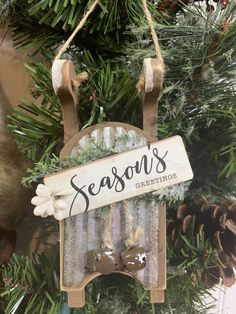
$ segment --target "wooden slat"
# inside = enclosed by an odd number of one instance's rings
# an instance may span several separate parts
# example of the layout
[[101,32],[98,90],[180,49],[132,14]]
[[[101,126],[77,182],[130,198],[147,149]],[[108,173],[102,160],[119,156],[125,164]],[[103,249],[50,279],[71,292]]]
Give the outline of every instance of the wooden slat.
[[85,291],[83,290],[79,290],[81,291],[69,291],[68,294],[68,306],[72,308],[83,307],[85,304]]
[[150,290],[149,295],[149,299],[151,303],[163,303],[164,301],[164,290],[155,289],[151,289],[153,290]]

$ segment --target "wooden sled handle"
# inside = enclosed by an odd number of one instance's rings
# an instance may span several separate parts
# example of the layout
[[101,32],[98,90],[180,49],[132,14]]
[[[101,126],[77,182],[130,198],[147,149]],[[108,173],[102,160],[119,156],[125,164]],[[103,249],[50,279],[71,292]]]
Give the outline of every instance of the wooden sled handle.
[[[76,77],[73,61],[69,60],[55,60],[52,67],[52,82],[55,93],[57,94],[60,100],[62,108],[64,125],[64,141],[65,143],[80,130],[77,112],[78,97],[72,82]],[[157,118],[158,102],[162,88],[163,83],[164,71],[163,64],[160,59],[148,58],[143,60],[143,67],[139,82],[138,87],[142,92],[142,112],[143,130],[153,138],[154,142],[157,137]]]
[[73,80],[76,76],[74,65],[71,60],[55,60],[52,66],[52,82],[55,93],[57,94],[60,100],[62,109],[64,125],[64,141],[65,143],[74,135],[79,131],[79,122],[78,118],[77,109],[78,100],[77,93],[73,84]]
[[157,138],[157,124],[158,100],[159,100],[163,84],[164,72],[164,68],[163,64],[160,59],[152,58],[146,58],[143,62],[143,66],[142,71],[138,85],[138,89],[142,91],[142,112],[143,130],[152,137],[155,142]]
[[[79,130],[79,124],[77,112],[77,104],[78,102],[77,95],[74,89],[73,81],[76,77],[73,63],[69,60],[55,60],[52,69],[52,80],[54,89],[61,101],[64,123],[64,140],[66,144]],[[162,88],[164,72],[163,64],[161,63],[159,59],[153,59],[149,58],[144,60],[143,64],[143,68],[140,80],[140,85],[142,93],[143,128],[144,132],[149,135],[150,141],[155,141],[157,133],[157,107],[159,98]],[[85,294],[84,289],[87,283],[93,279],[93,275],[97,276],[97,274],[92,274],[90,278],[89,274],[87,278],[88,281],[84,280],[80,287],[73,289],[67,289],[66,287],[62,289],[68,292],[68,303],[70,307],[82,307],[85,302]],[[150,294],[150,298],[151,302],[163,302],[163,291],[165,287],[165,269],[162,269],[163,274],[159,289],[151,289]],[[64,239],[64,225],[62,221],[60,224],[60,239]],[[165,259],[165,250],[162,246],[161,259]],[[63,269],[63,250],[61,250],[61,269]],[[63,287],[63,279],[61,275],[61,287]],[[163,228],[167,225],[163,222]],[[162,243],[165,247],[165,242]],[[164,242],[165,237],[163,239]]]

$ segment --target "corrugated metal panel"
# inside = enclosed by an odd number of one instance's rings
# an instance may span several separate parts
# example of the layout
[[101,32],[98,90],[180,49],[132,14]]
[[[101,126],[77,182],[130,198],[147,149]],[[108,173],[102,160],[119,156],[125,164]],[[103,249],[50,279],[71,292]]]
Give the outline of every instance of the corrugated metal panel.
[[[87,256],[87,252],[101,248],[105,226],[105,221],[102,215],[102,209],[98,209],[66,219],[65,222],[64,247],[63,286],[73,288],[79,287],[84,278],[86,272]],[[159,218],[159,206],[155,201],[145,200],[128,200],[127,202],[131,216],[133,217],[133,227],[142,226],[144,233],[139,240],[139,245],[144,247],[147,251],[147,263],[145,268],[131,275],[138,279],[147,288],[154,288],[158,287],[158,276]],[[121,127],[114,128],[110,127],[106,127],[102,129],[93,131],[90,136],[88,135],[84,136],[75,147],[71,150],[71,156],[76,157],[84,150],[93,145],[104,145],[105,148],[114,150],[117,152],[121,152],[133,147],[144,145],[147,143],[146,139],[132,130],[128,131]],[[113,252],[120,254],[125,250],[125,241],[129,236],[128,231],[127,218],[124,207],[124,203],[120,202],[113,208],[111,226],[111,237],[113,244]]]

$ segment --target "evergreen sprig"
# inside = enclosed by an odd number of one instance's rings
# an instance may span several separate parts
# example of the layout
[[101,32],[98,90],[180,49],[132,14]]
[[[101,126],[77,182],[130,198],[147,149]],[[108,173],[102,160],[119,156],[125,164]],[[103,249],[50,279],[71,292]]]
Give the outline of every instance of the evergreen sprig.
[[86,289],[86,306],[82,309],[69,309],[66,303],[66,298],[64,293],[59,290],[59,273],[57,260],[58,260],[57,254],[51,256],[43,254],[32,257],[13,255],[11,262],[5,269],[3,275],[5,286],[5,290],[0,295],[0,301],[2,301],[5,314],[23,313],[42,314],[47,313],[54,314],[67,312],[73,314],[103,314],[104,312],[118,314],[122,313],[127,314],[134,312],[145,314],[165,313],[191,314],[203,313],[212,304],[206,303],[205,299],[207,295],[206,289],[200,285],[194,284],[191,277],[186,273],[171,274],[168,280],[168,289],[166,295],[166,300],[164,304],[149,304],[147,291],[142,288],[140,284],[128,277],[121,277],[120,274],[114,274],[97,278],[90,283]]
[[14,1],[16,0],[0,0],[0,27],[4,26],[6,24],[9,17],[12,14],[14,6]]
[[[128,122],[135,125],[140,124],[139,120],[140,114],[140,103],[136,87],[137,79],[132,76],[129,69],[125,68],[123,63],[114,65],[101,58],[99,60],[99,64],[94,70],[86,65],[90,73],[90,77],[87,83],[81,90],[81,97],[82,119],[87,126],[100,122],[104,119],[110,121],[119,121]],[[83,61],[87,63],[91,63],[88,57],[92,58],[92,56],[85,52]],[[92,108],[89,115],[85,114],[88,112],[88,108]]]
[[64,38],[63,33],[60,29],[53,29],[49,26],[44,24],[44,25],[39,24],[37,18],[29,16],[28,11],[28,2],[23,0],[12,0],[12,7],[8,17],[4,19],[3,16],[0,16],[0,25],[2,22],[2,25],[6,24],[11,31],[13,39],[13,45],[17,48],[23,48],[31,49],[32,53],[35,53],[43,47],[50,49],[53,45]]
[[45,65],[35,62],[26,66],[31,75],[35,83],[35,87],[32,93],[36,100],[40,97],[41,105],[34,104],[23,101],[20,102],[19,108],[15,109],[9,119],[9,126],[21,150],[33,161],[45,160],[49,161],[52,153],[58,154],[63,144],[63,131],[61,123],[62,119],[61,109],[57,98],[53,90],[51,81],[50,72]]
[[[92,0],[87,1],[83,0],[43,0],[39,1],[35,0],[29,0],[26,6],[29,16],[35,16],[39,22],[39,24],[45,24],[49,25],[53,28],[59,24],[61,28],[65,30],[76,27],[86,11],[92,3]],[[132,22],[139,23],[141,15],[143,15],[143,10],[141,2],[132,2],[128,0],[116,0],[112,1],[102,0],[99,3],[92,17],[85,28],[91,33],[100,31],[103,34],[115,31],[118,36],[118,31],[123,30],[127,23]],[[150,9],[154,11],[155,7],[150,3],[149,5]],[[20,3],[20,1],[15,0],[16,3]]]
[[[59,46],[62,40],[67,38],[71,32],[78,24],[85,12],[92,2],[84,0],[43,0],[39,1],[35,0],[30,0],[26,1],[20,0],[12,0],[12,4],[13,10],[5,15],[10,18],[9,26],[13,33],[14,45],[18,47],[34,48],[36,50],[43,48],[55,48]],[[89,48],[93,45],[100,46],[100,52],[105,51],[114,52],[114,45],[121,51],[122,41],[128,39],[123,34],[128,24],[131,23],[139,24],[140,18],[144,18],[143,10],[141,2],[135,2],[127,0],[114,0],[116,1],[101,0],[97,7],[75,40],[76,45]],[[153,14],[156,13],[156,5],[149,3],[149,7]],[[0,23],[5,24],[6,18],[0,17]],[[7,5],[8,10],[11,5]],[[10,11],[5,9],[4,12]]]
[[0,295],[6,305],[4,313],[7,314],[22,313],[26,314],[28,313],[32,314],[47,313],[53,314],[58,313],[63,300],[63,295],[59,289],[59,282],[57,264],[52,262],[52,257],[49,263],[49,258],[44,255],[39,255],[32,258],[25,256],[21,256],[13,255],[11,262],[5,269],[3,275],[5,287],[4,291]]
[[[22,101],[19,107],[20,109],[16,109],[14,113],[10,117],[9,127],[12,131],[18,144],[20,149],[33,161],[40,160],[45,160],[49,161],[52,153],[58,153],[62,147],[63,141],[63,131],[60,125],[61,117],[52,116],[50,110],[46,108],[36,106]],[[20,110],[23,109],[24,111]]]
[[50,160],[45,162],[41,161],[35,164],[32,169],[27,169],[28,176],[24,177],[22,180],[23,185],[27,187],[32,187],[32,183],[40,183],[45,176],[62,171],[63,170],[68,169],[96,160],[109,156],[116,153],[115,151],[112,151],[102,147],[92,147],[92,146],[86,150],[81,152],[78,158],[69,157],[65,159],[61,159],[55,155],[51,156]]

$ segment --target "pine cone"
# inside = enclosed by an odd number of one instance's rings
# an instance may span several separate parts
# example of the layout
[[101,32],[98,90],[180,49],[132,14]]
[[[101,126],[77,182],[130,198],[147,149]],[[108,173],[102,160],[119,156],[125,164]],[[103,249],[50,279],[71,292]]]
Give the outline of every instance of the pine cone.
[[[187,200],[182,204],[178,206],[177,212],[177,216],[168,227],[168,232],[177,249],[180,241],[180,235],[187,235],[192,231],[195,237],[199,234],[200,238],[210,242],[211,247],[217,250],[219,262],[213,265],[201,273],[202,281],[210,288],[220,281],[220,277],[224,286],[229,287],[235,283],[235,279],[234,268],[236,268],[236,203],[228,199],[224,198],[221,200],[220,205],[210,205],[204,197],[198,195],[191,200]],[[209,256],[209,252],[206,250],[202,256],[203,260],[207,260]]]

